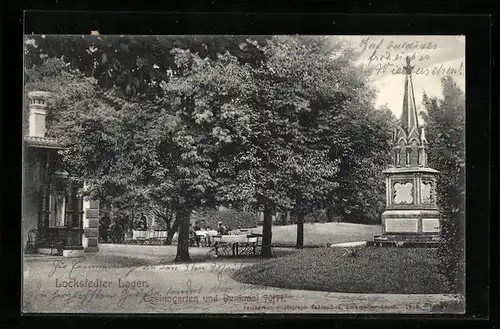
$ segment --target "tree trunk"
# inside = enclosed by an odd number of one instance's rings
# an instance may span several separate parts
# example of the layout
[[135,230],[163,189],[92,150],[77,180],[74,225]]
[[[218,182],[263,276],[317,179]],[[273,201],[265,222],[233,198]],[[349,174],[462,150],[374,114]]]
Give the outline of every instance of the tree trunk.
[[167,232],[170,232],[172,223],[173,216],[174,212],[173,209],[170,209],[166,207],[165,210],[165,216],[166,228]]
[[283,217],[283,225],[288,225],[290,222],[290,211],[287,211],[286,214],[287,215]]
[[167,237],[164,243],[164,245],[171,245],[172,243],[173,237],[175,233],[179,230],[180,222],[176,216],[176,218],[172,226],[167,232]]
[[299,249],[303,248],[304,236],[304,214],[300,213],[297,216],[297,235],[296,248],[300,248]]
[[272,206],[266,205],[264,211],[263,234],[262,243],[261,256],[267,258],[273,257],[272,256],[271,244],[272,238],[272,217],[274,210]]
[[335,216],[335,212],[333,208],[334,207],[329,206],[328,208],[327,206],[327,218],[328,222],[332,222],[336,221]]
[[177,247],[177,254],[175,260],[177,262],[190,262],[191,260],[189,254],[189,238],[190,222],[190,218],[192,210],[185,208],[177,212],[177,220],[179,223],[179,233]]

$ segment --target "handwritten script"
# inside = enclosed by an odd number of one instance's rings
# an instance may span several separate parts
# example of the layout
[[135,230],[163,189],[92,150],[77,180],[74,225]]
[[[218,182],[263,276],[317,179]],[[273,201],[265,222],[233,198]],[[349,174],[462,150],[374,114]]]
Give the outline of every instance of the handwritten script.
[[367,68],[372,75],[404,74],[406,70],[402,67],[408,56],[413,66],[412,74],[428,76],[461,75],[465,75],[464,61],[451,65],[444,64],[436,58],[442,51],[438,43],[432,41],[422,42],[409,39],[405,41],[398,37],[397,41],[384,38],[374,38],[369,36],[361,39],[358,48],[362,57],[367,63]]

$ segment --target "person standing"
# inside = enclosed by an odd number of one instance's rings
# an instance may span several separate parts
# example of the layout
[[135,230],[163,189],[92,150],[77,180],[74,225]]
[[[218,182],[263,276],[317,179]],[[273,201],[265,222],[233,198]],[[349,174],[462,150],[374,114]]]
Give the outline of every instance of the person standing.
[[197,221],[193,227],[193,231],[194,237],[197,247],[200,247],[201,238],[202,237],[195,232],[202,230],[201,229],[198,222]]
[[102,243],[107,243],[108,241],[109,233],[111,222],[110,218],[106,215],[102,217],[99,222],[99,233],[100,239]]
[[222,221],[218,223],[218,228],[217,230],[220,235],[227,235],[227,229],[225,225],[224,226]]

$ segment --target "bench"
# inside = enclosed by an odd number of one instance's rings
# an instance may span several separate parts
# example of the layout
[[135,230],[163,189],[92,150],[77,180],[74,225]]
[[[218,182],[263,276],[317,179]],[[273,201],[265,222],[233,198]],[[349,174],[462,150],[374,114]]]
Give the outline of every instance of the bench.
[[122,243],[130,244],[153,245],[162,245],[166,239],[168,232],[166,231],[141,231],[133,230],[132,232],[126,233],[124,242]]

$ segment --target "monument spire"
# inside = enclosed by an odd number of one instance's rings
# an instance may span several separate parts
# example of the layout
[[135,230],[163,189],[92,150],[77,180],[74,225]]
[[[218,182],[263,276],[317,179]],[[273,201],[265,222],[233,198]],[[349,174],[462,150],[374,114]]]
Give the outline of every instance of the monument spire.
[[414,67],[410,63],[410,57],[406,57],[406,66],[403,67],[406,73],[404,94],[403,101],[403,106],[401,120],[401,127],[405,130],[407,134],[411,134],[410,133],[415,126],[418,131],[419,127],[416,106],[413,87],[412,77],[411,75]]
[[410,62],[410,57],[406,57],[406,65],[403,67],[405,71],[405,85],[401,120],[394,134],[395,151],[394,156],[394,165],[397,167],[427,167],[427,153],[426,146],[428,143],[425,134],[424,128],[419,126],[412,77],[412,72],[414,67]]
[[386,177],[386,208],[382,215],[382,235],[376,237],[366,245],[379,246],[417,246],[436,247],[438,243],[441,229],[440,224],[440,214],[437,206],[436,189],[438,171],[428,167],[427,156],[427,143],[424,127],[419,127],[411,73],[414,67],[410,63],[410,58],[407,56],[404,68],[406,74],[402,116],[401,121],[394,133],[394,162],[392,166],[383,172]]

